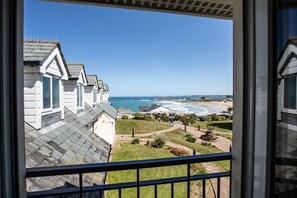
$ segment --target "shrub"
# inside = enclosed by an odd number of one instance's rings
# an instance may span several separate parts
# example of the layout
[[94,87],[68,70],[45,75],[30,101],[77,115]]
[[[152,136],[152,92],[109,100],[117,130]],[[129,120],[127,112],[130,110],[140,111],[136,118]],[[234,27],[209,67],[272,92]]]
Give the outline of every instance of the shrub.
[[144,118],[144,114],[140,113],[135,113],[134,118],[134,119],[139,120],[144,120],[145,116]]
[[185,138],[192,137],[192,135],[188,133],[184,136],[187,137]]
[[145,116],[144,120],[145,119],[147,121],[153,121],[153,117],[151,116]]
[[191,135],[190,134],[187,138],[186,136],[186,141],[193,143],[197,142],[196,141],[196,138]]
[[150,146],[151,145],[151,141],[147,140],[145,144],[145,146]]
[[203,142],[201,142],[201,145],[206,146],[211,146],[211,143]]
[[130,118],[126,115],[124,115],[123,114],[122,119],[128,119]]
[[161,120],[164,122],[169,122],[170,120],[169,116],[165,113],[164,112],[161,116]]
[[131,142],[131,144],[139,144],[140,142],[140,141],[137,137],[135,140],[134,138]]
[[202,117],[201,121],[211,121],[212,120],[211,116],[202,116],[201,119]]
[[170,152],[175,155],[178,156],[187,156],[187,151],[181,148],[171,148]]
[[155,136],[153,141],[151,142],[151,146],[157,148],[163,148],[166,142],[165,136],[161,134],[156,136]]

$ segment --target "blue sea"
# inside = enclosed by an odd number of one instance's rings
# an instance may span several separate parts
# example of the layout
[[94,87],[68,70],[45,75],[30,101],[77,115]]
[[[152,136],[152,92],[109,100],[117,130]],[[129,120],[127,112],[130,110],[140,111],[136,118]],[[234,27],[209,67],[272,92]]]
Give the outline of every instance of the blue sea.
[[[195,113],[199,115],[206,115],[212,113],[221,113],[221,110],[209,107],[204,107],[188,102],[181,102],[184,100],[194,98],[199,98],[203,96],[201,95],[195,95],[191,96],[168,96],[169,98],[173,98],[181,101],[164,101],[156,100],[156,98],[160,98],[161,96],[139,97],[110,97],[109,100],[112,104],[113,107],[117,108],[121,107],[129,109],[135,112],[139,112],[139,106],[150,106],[153,104],[159,104],[169,108],[173,110],[173,111],[187,113]],[[224,95],[209,95],[206,97],[211,98],[218,98],[227,97]]]

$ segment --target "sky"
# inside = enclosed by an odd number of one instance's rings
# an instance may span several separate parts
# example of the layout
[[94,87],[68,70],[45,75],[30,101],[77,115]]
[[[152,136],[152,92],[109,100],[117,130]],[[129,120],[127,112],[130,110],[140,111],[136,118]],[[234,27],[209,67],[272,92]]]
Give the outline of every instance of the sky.
[[87,74],[97,74],[99,78],[110,86],[110,96],[166,96],[189,95],[221,95],[232,94],[233,59],[232,54],[232,21],[191,16],[155,12],[72,4],[57,3],[31,0],[25,0],[25,28],[24,35],[25,39],[36,39],[59,40],[67,63],[84,63]]

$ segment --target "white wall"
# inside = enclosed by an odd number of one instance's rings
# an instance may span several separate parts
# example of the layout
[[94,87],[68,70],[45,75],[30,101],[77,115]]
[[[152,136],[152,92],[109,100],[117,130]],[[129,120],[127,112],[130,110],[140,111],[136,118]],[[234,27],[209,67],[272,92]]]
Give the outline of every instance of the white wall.
[[93,86],[85,86],[84,89],[84,103],[85,101],[88,105],[93,106],[93,93],[94,89],[93,91]]
[[40,95],[41,91],[40,89],[41,83],[38,77],[38,74],[31,73],[24,73],[24,120],[38,130],[41,126],[41,118],[40,99],[41,101]]
[[107,114],[105,113],[104,113],[99,117],[97,122],[94,123],[94,133],[106,141],[110,144],[113,145],[115,133],[115,119],[114,119]]
[[77,86],[76,82],[70,81],[66,81],[62,84],[64,84],[64,103],[65,107],[66,107],[75,114],[77,113]]

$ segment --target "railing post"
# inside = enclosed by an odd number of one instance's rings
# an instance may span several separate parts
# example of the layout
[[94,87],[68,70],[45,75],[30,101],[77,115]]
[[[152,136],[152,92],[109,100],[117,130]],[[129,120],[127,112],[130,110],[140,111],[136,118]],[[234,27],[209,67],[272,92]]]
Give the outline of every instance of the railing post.
[[140,198],[140,192],[139,179],[139,168],[137,168],[137,198]]
[[82,188],[83,184],[82,179],[82,173],[79,173],[79,183],[80,193],[80,197],[83,198]]
[[190,163],[188,163],[187,166],[187,198],[190,198]]

